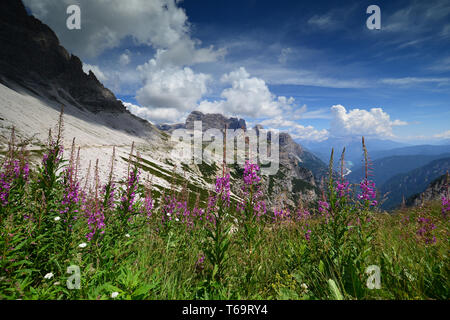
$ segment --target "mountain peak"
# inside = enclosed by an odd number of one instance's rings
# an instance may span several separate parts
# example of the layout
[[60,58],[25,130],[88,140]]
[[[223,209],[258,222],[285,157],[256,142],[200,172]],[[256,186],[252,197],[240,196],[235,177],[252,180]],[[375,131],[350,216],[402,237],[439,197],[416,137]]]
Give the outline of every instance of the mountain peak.
[[234,117],[228,118],[221,114],[217,113],[205,114],[199,111],[193,111],[187,118],[185,124],[186,129],[194,129],[194,121],[202,121],[202,129],[207,130],[213,128],[217,129],[222,130],[226,127],[231,130],[243,129],[246,130],[247,128],[245,119],[241,119]]
[[0,2],[0,40],[2,44],[0,48],[0,82],[8,86],[16,84],[25,88],[44,98],[56,101],[63,104],[70,103],[81,108],[85,108],[94,112],[104,111],[115,112],[127,112],[123,105],[112,92],[103,86],[92,72],[86,74],[82,69],[83,64],[77,56],[68,53],[66,49],[62,47],[56,34],[46,25],[34,17],[27,14],[25,7],[20,0],[10,0]]

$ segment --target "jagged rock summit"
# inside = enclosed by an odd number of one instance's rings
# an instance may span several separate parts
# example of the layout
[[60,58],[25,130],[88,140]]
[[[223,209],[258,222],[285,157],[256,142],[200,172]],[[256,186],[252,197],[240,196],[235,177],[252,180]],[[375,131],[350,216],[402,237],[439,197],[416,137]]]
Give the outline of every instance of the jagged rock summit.
[[185,123],[186,129],[194,129],[194,121],[202,121],[202,129],[207,130],[212,128],[216,128],[221,130],[225,128],[225,125],[229,129],[234,130],[238,129],[242,129],[246,130],[246,123],[244,119],[240,119],[233,117],[227,118],[221,114],[205,114],[201,112],[197,111],[193,111],[187,118]]
[[[321,178],[326,175],[327,171],[326,165],[317,157],[303,148],[303,147],[294,141],[288,133],[282,132],[279,134],[280,156],[279,163],[288,171],[290,176],[299,179],[306,181],[312,185],[317,185]],[[240,129],[247,130],[246,120],[234,117],[228,118],[221,114],[207,114],[197,111],[192,111],[189,115],[184,123],[159,125],[158,128],[164,131],[171,132],[177,129],[182,129],[193,130],[195,121],[202,121],[202,130],[215,129],[224,130],[225,126],[230,130],[235,130]],[[253,127],[258,134],[263,127],[262,125],[258,124]],[[269,131],[268,140],[271,137]]]
[[28,14],[21,0],[2,0],[0,4],[0,55],[0,82],[7,86],[18,85],[46,98],[64,100],[71,104],[80,108],[85,108],[93,112],[103,111],[116,112],[126,112],[126,109],[121,102],[116,99],[115,95],[101,84],[93,73],[86,74],[82,69],[82,63],[78,57],[69,53],[65,48],[61,46],[57,37],[51,29],[33,16]]
[[[177,174],[180,180],[188,180],[193,192],[200,193],[202,202],[206,200],[208,191],[214,189],[214,179],[221,171],[220,164],[182,165],[181,160],[171,153],[173,144],[167,136],[149,122],[131,114],[109,89],[104,87],[92,72],[85,74],[80,59],[63,48],[54,32],[47,26],[28,13],[20,0],[9,0],[0,2],[0,78],[0,145],[6,145],[11,127],[15,127],[17,136],[22,140],[27,140],[34,151],[39,155],[48,136],[48,129],[56,123],[61,105],[65,106],[64,126],[65,132],[65,149],[69,150],[73,137],[81,148],[81,172],[86,173],[89,163],[101,162],[100,176],[107,176],[106,172],[114,145],[117,158],[114,166],[117,176],[126,171],[129,148],[133,142],[146,166],[142,169],[153,176],[153,184],[160,194],[172,187],[172,175]],[[279,170],[276,175],[264,176],[262,184],[269,206],[296,206],[300,199],[305,203],[316,200],[319,194],[317,184],[326,167],[321,161],[294,142],[288,134],[280,134],[280,149]],[[234,117],[228,118],[220,114],[205,114],[194,110],[183,124],[163,125],[158,128],[169,132],[177,128],[193,129],[195,121],[201,120],[203,130],[214,128],[222,130],[226,127],[230,130],[247,129],[246,120]],[[229,165],[236,186],[235,195],[239,195],[240,167]],[[261,126],[255,128],[260,131]]]
[[205,131],[209,129],[216,129],[223,130],[225,126],[229,129],[234,130],[241,129],[246,130],[247,128],[245,120],[234,117],[228,118],[221,114],[216,113],[212,114],[205,114],[199,111],[192,111],[186,119],[185,123],[167,124],[157,125],[160,130],[171,132],[177,129],[184,129],[193,130],[195,121],[202,121],[202,130]]

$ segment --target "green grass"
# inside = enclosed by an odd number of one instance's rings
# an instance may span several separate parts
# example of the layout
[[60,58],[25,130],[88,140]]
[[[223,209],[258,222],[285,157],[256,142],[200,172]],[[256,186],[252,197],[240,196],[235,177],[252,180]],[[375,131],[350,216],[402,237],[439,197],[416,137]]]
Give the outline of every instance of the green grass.
[[[326,283],[328,270],[320,270],[321,257],[314,248],[328,245],[320,235],[309,242],[304,239],[304,224],[289,222],[278,225],[261,223],[261,232],[256,234],[255,242],[259,243],[258,250],[253,256],[252,266],[255,270],[249,279],[243,276],[248,272],[248,254],[242,247],[240,231],[233,235],[229,252],[230,258],[225,281],[219,283],[220,290],[212,290],[205,282],[211,267],[206,263],[202,271],[195,267],[199,256],[204,253],[205,229],[186,230],[183,224],[172,225],[168,233],[157,232],[159,219],[157,211],[149,224],[138,219],[139,226],[130,226],[119,234],[113,235],[113,231],[108,229],[103,241],[106,245],[101,250],[104,257],[99,264],[92,257],[95,251],[93,242],[83,249],[77,247],[79,243],[86,242],[82,233],[74,236],[70,243],[71,250],[67,261],[61,261],[61,269],[36,265],[34,260],[26,258],[39,248],[32,247],[37,235],[25,237],[27,230],[33,230],[32,223],[21,218],[25,212],[19,209],[2,222],[0,248],[2,253],[0,299],[109,299],[112,292],[119,292],[118,299],[205,299],[209,298],[232,299],[333,299]],[[433,203],[422,209],[411,209],[399,212],[393,215],[378,213],[375,220],[374,244],[366,258],[366,265],[375,264],[381,266],[381,290],[364,289],[356,296],[349,291],[343,296],[348,299],[449,299],[449,222],[442,220],[439,204]],[[416,238],[416,217],[425,215],[437,223],[436,244],[426,245]],[[65,273],[65,268],[73,263],[81,267],[81,290],[67,290],[64,285],[69,275]],[[312,220],[310,224],[313,232],[319,232],[319,220]],[[49,272],[54,272],[54,277],[48,281],[42,277]],[[50,259],[53,251],[49,250],[42,253]],[[38,217],[40,213],[38,207],[30,212]],[[407,216],[411,221],[405,226],[401,221]],[[361,282],[365,282],[366,277],[362,276]],[[126,232],[130,234],[130,238],[125,237]],[[10,246],[16,247],[8,252]]]
[[[152,198],[157,201],[150,213],[143,207],[147,191],[143,185],[127,188],[128,184],[119,184],[115,192],[114,205],[101,206],[105,198],[100,188],[86,193],[86,203],[74,202],[67,212],[62,211],[69,181],[59,170],[60,163],[56,159],[52,167],[48,159],[46,170],[42,167],[32,171],[30,181],[13,178],[7,202],[0,206],[0,299],[112,299],[111,293],[118,292],[116,299],[284,299],[306,300],[327,299],[450,299],[449,220],[442,215],[440,202],[429,203],[422,207],[404,209],[388,214],[346,197],[339,197],[332,186],[326,193],[331,208],[328,215],[309,207],[312,215],[309,219],[283,219],[274,222],[273,211],[259,217],[254,214],[253,188],[249,195],[242,195],[244,210],[239,212],[234,201],[227,207],[220,198],[214,207],[216,223],[212,224],[205,219],[191,218],[192,224],[186,223],[187,212],[180,206],[190,189],[189,206],[192,213],[196,192],[201,195],[200,209],[206,209],[206,191],[186,181],[180,176],[148,161],[137,162],[133,159],[133,172],[140,169],[165,179],[173,178],[175,187],[187,186],[185,191],[173,193],[176,199],[172,211],[162,207],[161,194],[172,195],[172,191],[160,187],[152,189]],[[91,230],[86,218],[100,208],[105,220],[104,232],[97,231],[90,242],[85,237]],[[380,268],[381,288],[372,290],[367,287],[367,268],[374,265]],[[65,286],[71,274],[67,274],[67,267],[79,266],[81,279],[80,289],[70,290]],[[427,243],[418,233],[423,224],[422,219],[428,219],[436,228],[428,230],[427,237],[435,237],[435,242]],[[139,198],[133,200],[130,207],[122,199],[135,191]],[[13,175],[15,171],[4,167],[1,172],[7,177]],[[207,256],[203,262],[199,262],[200,256]],[[280,171],[278,179],[286,176]],[[206,172],[215,168],[203,167]]]

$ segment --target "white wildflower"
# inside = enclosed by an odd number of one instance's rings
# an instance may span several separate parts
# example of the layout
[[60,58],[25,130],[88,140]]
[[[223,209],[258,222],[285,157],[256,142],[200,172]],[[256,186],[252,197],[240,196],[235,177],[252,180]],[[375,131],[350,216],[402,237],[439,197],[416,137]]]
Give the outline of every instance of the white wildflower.
[[113,292],[111,295],[112,298],[116,298],[119,294],[118,292]]
[[44,277],[46,279],[51,279],[54,275],[54,274],[50,272],[51,273],[47,273]]
[[177,218],[174,220],[178,222],[180,220]]
[[237,232],[238,230],[238,229],[235,225],[231,225],[233,226],[229,229],[229,234],[233,234]]
[[54,221],[59,221],[61,218],[58,216],[54,218]]
[[86,243],[82,243],[80,244],[79,245],[80,248],[84,248],[88,245]]
[[303,284],[302,282],[301,287],[303,290],[307,290],[308,288],[306,284],[304,282]]
[[128,234],[126,234],[125,237],[130,238],[130,235]]

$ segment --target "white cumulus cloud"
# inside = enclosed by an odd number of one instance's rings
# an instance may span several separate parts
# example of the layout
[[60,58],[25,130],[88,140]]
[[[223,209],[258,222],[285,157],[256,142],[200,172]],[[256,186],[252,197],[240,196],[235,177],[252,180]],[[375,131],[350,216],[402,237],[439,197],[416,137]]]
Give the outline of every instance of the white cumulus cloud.
[[389,114],[385,113],[382,108],[373,108],[369,110],[354,109],[347,111],[345,107],[341,105],[335,105],[331,107],[332,117],[330,128],[330,133],[334,136],[342,137],[343,136],[362,135],[375,136],[381,138],[390,138],[394,136],[393,131],[393,127],[398,126],[407,125],[406,122],[399,120],[392,121]]
[[150,108],[168,108],[175,109],[179,111],[192,111],[197,105],[197,103],[207,91],[207,83],[210,79],[210,76],[202,73],[194,73],[192,69],[188,67],[181,68],[175,67],[169,67],[162,69],[154,68],[151,64],[147,64],[138,68],[141,72],[144,78],[145,84],[142,88],[138,90],[136,98],[141,105]]
[[127,102],[123,102],[124,106],[133,114],[139,117],[147,120],[153,123],[159,123],[170,122],[172,123],[180,121],[184,113],[179,112],[176,108],[156,108],[150,109],[145,107],[141,107]]
[[89,74],[89,71],[92,71],[100,82],[104,82],[108,80],[108,76],[105,75],[99,67],[95,65],[83,64],[83,68],[82,66],[83,71],[87,74]]
[[319,142],[325,140],[329,137],[329,131],[325,129],[319,130],[311,126],[305,126],[298,123],[294,121],[288,120],[281,116],[273,118],[264,120],[260,123],[265,127],[269,128],[275,128],[287,132],[291,135],[293,139],[307,140],[312,141],[317,141]]
[[[105,50],[119,46],[121,40],[128,36],[132,37],[137,44],[151,45],[161,48],[169,47],[188,37],[189,27],[186,14],[183,9],[178,7],[176,0],[131,0],[127,1],[119,0],[100,1],[82,0],[42,0],[38,1],[30,0],[24,0],[25,5],[30,8],[33,14],[51,27],[59,37],[63,45],[75,54],[91,58],[97,56]],[[72,4],[80,5],[81,11],[81,32],[74,32],[66,27],[65,19],[69,16],[65,15],[67,7]]]
[[125,66],[129,64],[130,62],[130,58],[128,54],[126,53],[122,53],[124,54],[120,55],[119,59],[119,63],[123,66]]
[[231,87],[224,89],[221,94],[222,100],[214,101],[203,101],[198,105],[198,110],[208,113],[219,112],[226,114],[236,114],[242,116],[246,116],[254,118],[273,117],[281,114],[284,112],[290,112],[293,107],[294,99],[281,96],[276,96],[272,94],[264,80],[256,77],[251,77],[244,67],[240,68],[222,76],[221,81],[226,84],[230,84]]

